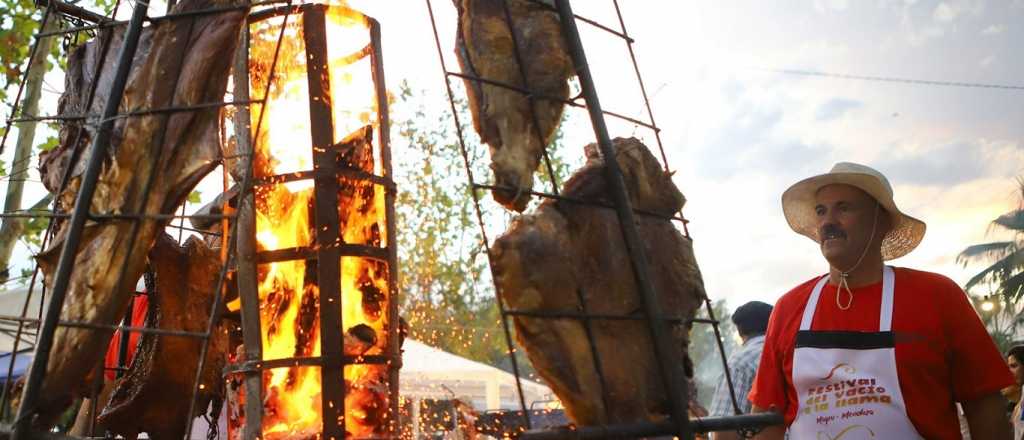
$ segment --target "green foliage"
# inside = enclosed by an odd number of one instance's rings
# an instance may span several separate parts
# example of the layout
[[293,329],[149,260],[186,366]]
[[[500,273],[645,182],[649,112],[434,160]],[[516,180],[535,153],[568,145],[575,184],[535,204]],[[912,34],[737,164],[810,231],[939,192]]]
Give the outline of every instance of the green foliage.
[[[396,203],[399,253],[401,260],[402,315],[408,320],[412,338],[468,358],[510,370],[508,351],[487,260],[487,252],[478,222],[454,119],[448,105],[439,106],[434,103],[446,102],[448,97],[437,92],[415,91],[403,83],[390,110],[393,124],[395,159],[396,181],[401,182]],[[475,137],[466,103],[460,100],[456,102],[461,129],[466,138],[467,155],[476,182],[485,183],[491,181],[490,160],[485,147]],[[509,213],[492,201],[488,192],[479,191],[484,220],[492,241],[511,217]],[[551,163],[563,182],[569,171],[569,166],[555,154]],[[529,376],[532,371],[521,350],[516,350],[517,360],[524,374]],[[538,188],[549,190],[549,185],[538,183]],[[542,164],[542,179],[546,175]]]
[[[709,406],[717,383],[723,379],[724,369],[717,338],[711,325],[703,323],[694,323],[690,335],[689,355],[695,362],[695,381],[697,385],[697,399],[705,408]],[[721,341],[728,357],[738,346],[738,335],[731,320],[731,315],[724,300],[714,301],[712,307],[716,318],[719,323]],[[697,317],[708,318],[706,307],[702,307]]]
[[188,203],[197,204],[201,202],[201,191],[197,190],[193,190],[188,195],[186,200]]
[[[486,252],[476,220],[469,188],[465,184],[465,170],[451,112],[428,107],[424,91],[416,94],[404,83],[391,110],[395,134],[394,149],[403,152],[395,155],[395,169],[403,174],[396,179],[402,183],[396,202],[399,253],[402,257],[400,288],[403,293],[402,313],[410,324],[411,337],[460,355],[495,364],[505,352],[503,347],[493,343],[501,330],[492,287],[485,275],[487,267]],[[480,148],[474,148],[473,159],[482,159]],[[469,116],[464,110],[460,116],[464,123]],[[437,103],[443,96],[429,96]]]
[[[970,300],[979,314],[989,333],[1000,352],[1004,353],[1014,345],[1021,343],[1017,336],[1019,328],[1024,321],[1024,304],[1010,300],[1006,296],[988,297],[970,296]],[[992,306],[991,310],[986,310],[981,306],[987,302]]]
[[992,221],[991,227],[1013,232],[1013,239],[969,246],[957,256],[957,262],[964,264],[977,261],[990,262],[988,266],[970,279],[964,289],[970,291],[976,287],[986,285],[992,293],[1003,297],[1010,302],[1017,302],[1024,294],[1024,178],[1018,178],[1017,182],[1020,192],[1021,204],[1019,208],[1004,214]]

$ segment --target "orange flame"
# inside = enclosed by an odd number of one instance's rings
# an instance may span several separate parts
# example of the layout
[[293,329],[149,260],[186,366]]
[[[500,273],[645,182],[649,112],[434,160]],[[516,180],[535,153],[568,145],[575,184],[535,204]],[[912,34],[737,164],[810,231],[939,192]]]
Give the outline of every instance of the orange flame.
[[[255,145],[254,169],[257,177],[278,176],[312,169],[308,83],[301,13],[289,15],[268,91],[267,87],[283,17],[252,23],[250,46],[250,80],[253,97],[267,96],[266,109],[254,104],[252,111]],[[258,267],[263,360],[320,355],[319,300],[315,267],[302,260],[268,263]],[[365,16],[345,7],[333,6],[327,9],[327,42],[334,137],[337,142],[369,125],[376,129],[377,115],[374,84],[368,52],[369,34]],[[383,354],[387,340],[388,264],[366,258],[342,257],[341,269],[342,320],[345,332],[344,354],[357,355]],[[264,372],[263,438],[315,438],[322,429],[320,370],[316,367],[273,368]],[[314,246],[312,180],[299,180],[256,188],[256,237],[260,251]],[[346,391],[344,427],[350,436],[362,437],[384,432],[387,403],[386,369],[381,365],[351,365],[344,370]],[[339,178],[339,211],[342,243],[386,247],[384,189],[368,182]],[[381,168],[377,141],[346,153],[349,165],[378,175]]]

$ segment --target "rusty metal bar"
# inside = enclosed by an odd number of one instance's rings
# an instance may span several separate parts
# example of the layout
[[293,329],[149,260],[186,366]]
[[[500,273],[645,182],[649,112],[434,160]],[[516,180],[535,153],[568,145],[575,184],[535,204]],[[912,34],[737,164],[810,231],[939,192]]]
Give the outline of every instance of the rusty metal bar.
[[371,246],[340,243],[335,242],[325,245],[319,245],[315,247],[303,247],[287,248],[268,251],[261,251],[255,254],[255,263],[260,264],[284,261],[301,260],[314,260],[319,259],[319,250],[323,248],[336,248],[341,256],[367,258],[383,261],[388,261],[388,250],[384,248],[380,248]]
[[[55,273],[52,296],[38,337],[34,359],[29,371],[21,403],[18,410],[12,434],[13,440],[20,440],[28,437],[32,416],[35,411],[37,395],[41,386],[48,364],[54,336],[66,296],[75,259],[103,161],[104,154],[110,143],[114,121],[101,123],[93,143],[92,153],[86,166],[65,241]],[[117,68],[103,114],[108,118],[116,114],[123,94],[149,5],[148,0],[138,0],[130,21],[119,56]]]
[[[525,410],[526,408],[519,366],[515,354],[511,331],[504,303],[501,299],[500,288],[495,284],[496,303],[499,309],[503,331],[514,378],[521,406],[524,410],[523,419],[523,424],[528,430],[532,426],[531,421]],[[467,174],[467,180],[471,189],[477,185],[473,173],[458,111],[456,107],[454,95],[449,76],[444,76],[447,94],[458,137],[458,143],[460,151]],[[491,272],[492,279],[496,278],[494,271],[494,257],[490,251],[488,236],[480,203],[480,197],[476,190],[469,191],[473,199],[474,211],[477,218],[482,240],[482,246],[487,249],[488,267]],[[437,53],[440,61],[442,74],[448,73],[435,18],[431,0],[425,0],[430,18]]]
[[[304,170],[288,173],[262,177],[255,180],[255,186],[260,186],[275,185],[295,181],[313,179],[317,177],[318,171],[312,170]],[[342,176],[352,179],[369,181],[374,184],[379,185],[392,190],[396,188],[395,183],[388,177],[380,176],[357,169],[340,166],[339,165],[336,176]]]
[[384,186],[385,194],[385,240],[383,244],[387,248],[388,279],[388,305],[386,317],[387,333],[387,343],[385,352],[391,361],[387,363],[389,392],[388,401],[389,407],[388,434],[397,438],[400,431],[399,382],[400,378],[399,371],[402,365],[401,359],[398,286],[399,271],[397,249],[397,237],[395,203],[397,196],[397,189],[393,183],[393,172],[390,145],[390,125],[386,84],[383,65],[380,23],[376,20],[367,16],[372,50],[370,56],[372,78],[374,83],[378,120],[377,138],[379,143],[379,153],[383,178],[393,184]]
[[[548,95],[536,94],[527,89],[499,81],[475,76],[457,72],[451,72],[445,71],[446,76],[452,76],[471,81],[478,82],[510,90],[516,91],[524,95],[532,96],[536,99],[546,100],[559,102],[572,107],[585,109],[587,106],[579,103],[575,99],[565,99]],[[648,123],[615,112],[604,110],[599,111],[605,115],[610,116],[659,132],[661,129]]]
[[[224,370],[224,374],[231,374],[255,372],[273,369],[298,367],[307,366],[319,366],[323,365],[323,359],[318,356],[307,356],[303,357],[295,357],[266,360],[249,360],[227,366]],[[347,365],[362,365],[385,364],[394,362],[396,358],[389,355],[361,355],[357,356],[349,355],[343,355],[342,360]]]
[[[541,151],[551,184],[553,194],[559,194],[559,185],[557,177],[552,166],[548,151],[547,139],[542,136],[539,120],[536,113],[536,101],[531,90],[531,92],[525,95],[528,101],[530,109],[530,120],[533,124],[533,134],[537,139],[541,146]],[[509,5],[507,1],[501,1],[504,19],[508,29],[514,58],[524,87],[530,88],[530,81],[527,75],[527,67],[523,61],[522,55]],[[523,185],[529,185],[533,182],[523,182]],[[523,407],[524,411],[528,408]]]
[[334,173],[337,168],[337,162],[334,154],[329,147],[334,144],[329,64],[326,36],[326,5],[318,4],[303,5],[303,39],[305,43],[307,77],[308,81],[311,137],[314,168],[321,173],[314,180],[314,204],[317,251],[317,283],[319,290],[319,315],[322,364],[320,369],[321,381],[322,438],[329,440],[343,439],[346,435],[344,427],[346,385],[343,376],[343,339],[342,302],[340,277],[341,253],[339,247],[329,246],[340,238],[340,221],[338,209],[339,183]]
[[88,22],[99,24],[105,23],[112,20],[105,16],[88,10],[79,6],[69,4],[59,0],[36,0],[35,4],[37,8],[47,7],[51,7],[59,13]]
[[671,345],[668,338],[669,330],[663,321],[658,293],[651,282],[648,262],[643,245],[638,234],[631,204],[605,123],[596,89],[569,0],[556,0],[556,5],[561,21],[563,33],[575,66],[602,157],[611,195],[616,206],[624,241],[631,258],[631,264],[647,317],[654,351],[669,403],[671,421],[675,424],[674,434],[683,439],[692,439],[692,432],[688,424],[687,410],[688,406],[687,389],[677,348]]
[[[611,209],[616,209],[615,205],[595,200],[586,200],[568,196],[553,194],[533,190],[527,191],[522,192],[543,198],[580,204],[596,207]],[[669,221],[674,221],[688,223],[688,220],[680,216],[668,216],[641,209],[633,208],[635,214],[663,219]],[[472,186],[476,189],[490,190],[495,189],[508,189],[511,187],[479,184],[475,184]]]
[[[263,356],[257,269],[255,260],[256,250],[255,198],[253,191],[248,191],[240,198],[236,222],[237,288],[240,300],[244,361],[261,361]],[[243,428],[242,438],[259,438],[262,434],[262,413],[263,391],[262,374],[258,371],[245,374],[244,387],[246,396],[244,409],[245,421]],[[248,23],[241,28],[233,69],[233,99],[248,100],[250,95],[249,82],[249,50],[250,38]],[[238,109],[234,116],[234,132],[237,150],[249,152],[253,150],[251,131],[251,114],[250,107],[246,106]],[[251,155],[249,155],[242,166],[251,168]]]
[[[197,338],[205,338],[206,334],[201,332],[197,332],[178,330],[163,329],[122,325],[116,325],[100,324],[81,321],[61,320],[56,324],[63,327],[78,328],[96,330],[105,330],[122,331],[154,334],[166,336],[175,336]],[[29,324],[38,324],[45,321],[37,318],[30,318],[12,315],[0,315],[0,321],[19,322]]]
[[[643,321],[651,319],[644,315],[620,315],[593,313],[588,313],[580,311],[572,311],[568,310],[560,311],[536,310],[521,310],[507,309],[506,314],[513,316],[518,316],[534,318],[587,320],[590,319],[594,320]],[[681,325],[688,324],[695,321],[695,319],[674,317],[662,317],[661,321],[675,325]]]
[[[117,365],[119,369],[125,369],[127,366],[129,353],[128,355],[130,340],[130,333],[122,330],[118,343]],[[131,326],[133,322],[133,315],[136,299],[134,295],[133,295],[129,302],[129,305],[124,317],[123,322],[125,326]],[[120,378],[124,374],[120,370],[116,372],[116,377]]]
[[[526,432],[519,436],[518,440],[598,440],[622,438],[636,438],[666,436],[672,436],[676,431],[676,425],[669,420],[659,422],[643,422],[628,424],[577,427],[572,426],[549,430]],[[702,433],[728,431],[743,429],[761,429],[765,427],[783,424],[783,419],[781,415],[774,413],[759,413],[748,415],[700,418],[689,420],[689,424],[693,431]]]

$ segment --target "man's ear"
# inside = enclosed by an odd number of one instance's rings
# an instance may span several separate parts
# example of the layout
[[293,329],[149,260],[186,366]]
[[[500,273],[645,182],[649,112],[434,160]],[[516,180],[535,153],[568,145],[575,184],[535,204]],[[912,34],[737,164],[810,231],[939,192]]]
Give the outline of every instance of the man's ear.
[[888,210],[884,208],[879,205],[878,229],[881,233],[881,237],[883,238],[894,228],[892,214]]

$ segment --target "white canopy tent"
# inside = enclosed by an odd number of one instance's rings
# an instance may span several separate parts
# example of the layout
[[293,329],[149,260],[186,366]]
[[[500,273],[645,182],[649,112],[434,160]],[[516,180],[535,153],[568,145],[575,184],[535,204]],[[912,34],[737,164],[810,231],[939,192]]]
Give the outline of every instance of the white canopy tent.
[[[444,399],[461,398],[478,410],[519,409],[519,404],[514,375],[489,365],[467,359],[424,344],[418,341],[406,339],[403,348],[403,365],[400,371],[400,394],[404,397],[412,399],[419,398]],[[554,399],[553,394],[547,386],[534,381],[521,379],[526,405],[550,401]]]

